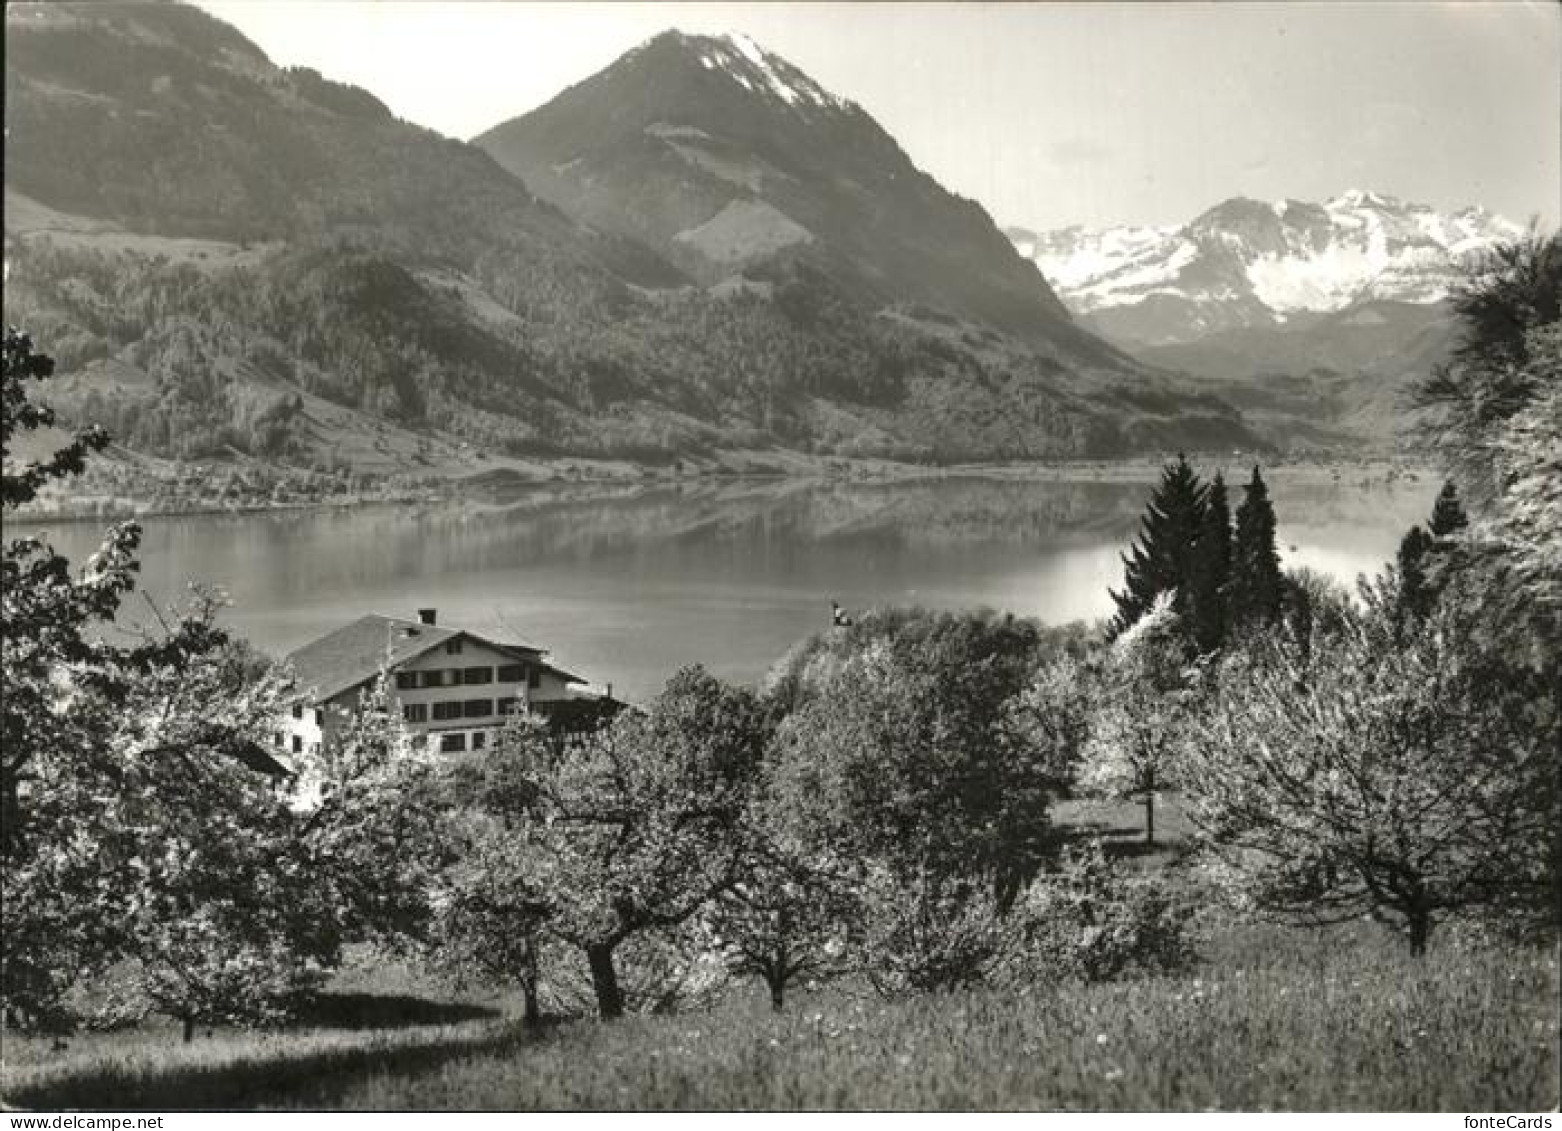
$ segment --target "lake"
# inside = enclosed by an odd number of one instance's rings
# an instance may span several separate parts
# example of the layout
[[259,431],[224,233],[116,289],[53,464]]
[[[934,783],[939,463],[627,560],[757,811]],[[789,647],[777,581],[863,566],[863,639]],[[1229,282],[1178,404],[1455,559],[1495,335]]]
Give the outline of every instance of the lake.
[[[988,606],[1055,623],[1110,615],[1109,587],[1121,584],[1119,555],[1133,537],[1150,483],[959,477],[871,483],[823,481],[693,481],[642,487],[548,486],[494,501],[144,519],[142,590],[161,602],[177,598],[192,579],[223,587],[233,602],[225,620],[257,645],[278,656],[370,610],[411,617],[419,607],[437,607],[440,621],[550,649],[556,663],[628,698],[646,698],[679,666],[697,661],[730,680],[754,681],[797,640],[828,626],[832,598],[850,610],[909,603],[948,610]],[[1405,529],[1429,513],[1436,481],[1288,482],[1283,472],[1272,481],[1284,565],[1319,569],[1348,582],[1390,560]],[[55,544],[79,563],[95,547],[100,523],[43,522]],[[132,616],[145,617],[144,602],[130,602]]]

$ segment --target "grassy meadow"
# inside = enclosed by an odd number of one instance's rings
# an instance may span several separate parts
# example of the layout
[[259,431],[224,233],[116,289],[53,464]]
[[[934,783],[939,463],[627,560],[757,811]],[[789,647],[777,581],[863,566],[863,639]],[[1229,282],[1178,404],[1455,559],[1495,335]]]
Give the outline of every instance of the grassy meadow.
[[[1013,994],[987,990],[888,1001],[846,985],[796,994],[783,1014],[772,1013],[758,988],[740,989],[713,1011],[603,1022],[570,1019],[529,1034],[519,1023],[519,999],[505,992],[457,994],[405,967],[366,961],[339,976],[316,1013],[284,1032],[205,1031],[186,1046],[174,1024],[75,1036],[62,1051],[46,1038],[6,1038],[3,1086],[5,1102],[23,1108],[169,1109],[214,1108],[565,1110],[597,1109],[1541,1110],[1558,1105],[1558,961],[1555,952],[1499,945],[1445,931],[1422,961],[1372,925],[1318,932],[1226,920],[1216,913],[1199,926],[1201,964],[1184,975],[1093,985],[1033,985]],[[1166,866],[1185,848],[1186,824],[1172,804],[1156,815],[1161,842],[1153,853],[1142,850],[1139,807],[1082,802],[1063,805],[1060,815],[1146,867]]]
[[710,1012],[616,1022],[568,1021],[528,1035],[507,1000],[495,1014],[450,1021],[409,1008],[405,1020],[388,1014],[269,1033],[215,1032],[183,1046],[174,1027],[88,1035],[59,1052],[44,1038],[6,1040],[5,1102],[31,1109],[343,1108],[354,1109],[626,1109],[1542,1110],[1558,1105],[1557,956],[1536,950],[1492,949],[1448,938],[1421,962],[1372,929],[1314,934],[1254,926],[1230,928],[1207,943],[1208,964],[1187,976],[1088,986],[1035,986],[1017,993],[951,993],[890,1002],[837,987],[802,995],[781,1015],[746,993]]

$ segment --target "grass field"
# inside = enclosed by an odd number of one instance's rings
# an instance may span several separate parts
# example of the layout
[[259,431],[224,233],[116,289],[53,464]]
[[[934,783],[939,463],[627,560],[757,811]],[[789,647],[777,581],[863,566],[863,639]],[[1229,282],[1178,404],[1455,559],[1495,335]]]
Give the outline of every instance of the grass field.
[[182,1046],[173,1028],[91,1035],[56,1053],[41,1039],[6,1040],[5,1101],[32,1109],[323,1108],[414,1109],[1014,1109],[1541,1110],[1558,1105],[1557,955],[1536,950],[1486,949],[1447,937],[1420,963],[1370,929],[1321,935],[1246,925],[1223,930],[1205,944],[1206,965],[1184,977],[1094,986],[1034,986],[1016,994],[974,992],[888,1002],[835,989],[802,996],[781,1016],[744,993],[713,1012],[616,1022],[566,1021],[533,1036],[522,1031],[507,1000],[491,1008],[353,991],[333,1000],[355,1004],[334,1020],[271,1035],[219,1032]]

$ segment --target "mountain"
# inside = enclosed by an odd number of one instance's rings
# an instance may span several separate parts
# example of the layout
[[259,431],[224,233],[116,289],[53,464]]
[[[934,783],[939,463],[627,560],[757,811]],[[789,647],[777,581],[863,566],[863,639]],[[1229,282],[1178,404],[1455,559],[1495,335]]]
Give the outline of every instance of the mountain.
[[[5,315],[61,363],[49,393],[66,421],[98,420],[130,448],[190,460],[254,461],[369,473],[472,474],[570,456],[650,462],[715,461],[737,451],[931,459],[1096,457],[1261,443],[1229,404],[1179,378],[1144,367],[1075,325],[1042,280],[975,205],[942,193],[867,117],[756,48],[731,47],[720,61],[688,37],[660,37],[606,71],[640,84],[602,86],[602,75],[560,96],[597,169],[637,178],[584,210],[537,170],[518,176],[484,150],[396,119],[374,96],[302,68],[279,68],[229,25],[182,4],[13,4],[6,7]],[[637,136],[651,157],[615,157]],[[758,178],[763,191],[735,188],[735,173]]]
[[1079,332],[1036,268],[1019,256],[979,205],[949,193],[916,165],[862,107],[826,91],[793,65],[743,36],[705,37],[668,31],[536,110],[497,126],[474,141],[539,194],[587,223],[642,240],[707,284],[750,276],[777,261],[802,260],[818,268],[846,292],[871,306],[922,302],[1006,332],[1053,343],[1097,364],[1118,361],[1098,342]]
[[1069,308],[1091,326],[1118,342],[1157,346],[1201,340],[1212,333],[1240,327],[1279,326],[1378,302],[1425,305],[1445,300],[1466,262],[1495,243],[1521,234],[1521,227],[1475,206],[1450,215],[1385,195],[1354,189],[1318,205],[1291,200],[1269,203],[1238,197],[1219,203],[1182,227],[1067,228],[1038,233],[1010,228],[1009,237],[1058,289]]
[[1293,441],[1326,446],[1392,442],[1404,419],[1403,391],[1446,358],[1458,335],[1447,300],[1471,262],[1497,243],[1521,235],[1521,227],[1475,206],[1449,215],[1383,194],[1353,189],[1321,204],[1285,200],[1271,204],[1240,197],[1221,202],[1182,227],[1065,228],[1039,233],[1011,227],[1007,233],[1020,252],[1040,267],[1081,321],[1149,363],[1207,378],[1207,387],[1238,405],[1255,424],[1275,435],[1290,430]]

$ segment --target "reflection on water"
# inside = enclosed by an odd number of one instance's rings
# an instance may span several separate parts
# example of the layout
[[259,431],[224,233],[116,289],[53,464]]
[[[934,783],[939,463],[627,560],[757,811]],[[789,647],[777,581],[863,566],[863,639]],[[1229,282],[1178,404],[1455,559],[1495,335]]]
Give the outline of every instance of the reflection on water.
[[[235,603],[228,621],[261,647],[280,654],[368,610],[408,615],[417,607],[436,606],[442,621],[515,636],[551,650],[560,664],[631,696],[648,695],[678,666],[698,661],[729,679],[752,680],[799,638],[827,625],[832,598],[851,608],[912,603],[941,608],[990,606],[1053,622],[1098,618],[1112,611],[1107,589],[1122,580],[1118,554],[1132,537],[1149,487],[1139,483],[1043,482],[953,478],[899,483],[735,483],[534,492],[489,508],[458,504],[146,520],[142,587],[161,602],[177,597],[190,579],[223,586]],[[1403,530],[1428,511],[1434,486],[1422,483],[1396,488],[1283,484],[1275,488],[1283,559],[1349,580],[1389,559]],[[79,561],[95,544],[96,527],[70,522],[51,531],[58,547]]]

